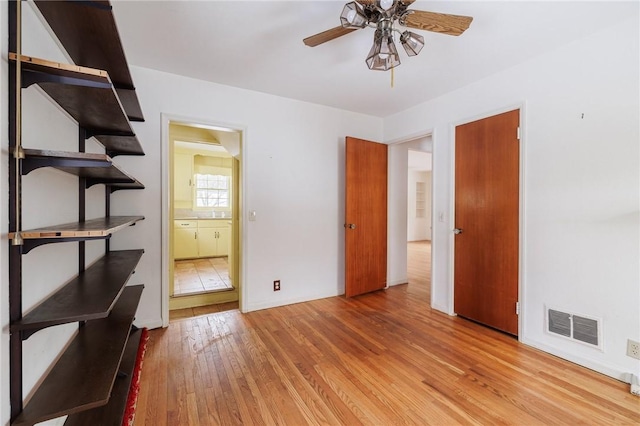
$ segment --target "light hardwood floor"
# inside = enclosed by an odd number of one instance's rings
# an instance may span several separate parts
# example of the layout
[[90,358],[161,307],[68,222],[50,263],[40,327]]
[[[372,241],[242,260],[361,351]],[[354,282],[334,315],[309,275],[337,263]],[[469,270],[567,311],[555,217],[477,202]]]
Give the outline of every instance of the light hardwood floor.
[[[409,284],[350,299],[336,297],[244,314],[236,310],[174,320],[167,329],[151,331],[148,349],[144,362],[135,425],[303,425],[310,424],[333,425],[447,425],[460,424],[575,425],[640,424],[640,399],[630,394],[628,385],[525,346],[511,337],[468,321],[431,310],[428,304],[427,261],[421,267],[411,262]],[[409,259],[424,258],[418,251],[429,252],[428,244],[410,244]]]

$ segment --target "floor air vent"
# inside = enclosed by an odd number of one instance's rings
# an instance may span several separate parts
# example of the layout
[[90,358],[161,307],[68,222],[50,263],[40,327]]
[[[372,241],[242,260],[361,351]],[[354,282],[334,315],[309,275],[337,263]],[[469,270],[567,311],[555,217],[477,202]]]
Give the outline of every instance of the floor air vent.
[[600,327],[600,320],[547,308],[547,331],[551,333],[582,342],[596,347],[601,348]]

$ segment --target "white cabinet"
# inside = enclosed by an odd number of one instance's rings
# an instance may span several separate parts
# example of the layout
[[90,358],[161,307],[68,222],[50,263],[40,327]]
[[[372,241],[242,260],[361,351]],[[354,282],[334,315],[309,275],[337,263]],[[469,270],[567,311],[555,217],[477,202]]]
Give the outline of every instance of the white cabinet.
[[229,253],[230,229],[227,224],[225,227],[218,228],[217,245],[217,250],[218,256],[227,256]]
[[189,154],[176,152],[174,155],[174,200],[179,201],[188,202],[191,206],[193,194],[192,190],[193,186],[193,155]]
[[227,218],[223,220],[174,220],[174,259],[182,259],[227,256],[229,252],[230,229]]
[[198,257],[198,221],[194,220],[176,220],[174,223],[174,259],[181,259],[194,258]]
[[230,231],[228,223],[228,219],[223,220],[198,220],[199,246],[199,257],[209,257],[224,256],[228,255],[228,250]]
[[218,256],[217,245],[217,236],[218,232],[217,228],[198,228],[198,251],[199,257],[211,257]]

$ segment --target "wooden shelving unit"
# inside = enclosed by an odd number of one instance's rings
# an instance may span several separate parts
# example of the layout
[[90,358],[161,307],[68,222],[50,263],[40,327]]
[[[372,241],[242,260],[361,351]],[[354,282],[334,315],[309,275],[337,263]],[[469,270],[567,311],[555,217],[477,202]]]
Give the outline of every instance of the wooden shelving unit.
[[133,177],[129,175],[114,164],[109,156],[105,154],[100,154],[54,151],[30,149],[24,149],[25,158],[23,162],[23,176],[38,168],[45,167],[51,167],[86,179],[86,187],[88,188],[96,184],[104,184],[119,188],[120,187],[131,189],[145,189],[143,185]]
[[[113,386],[108,403],[102,406],[70,415],[65,422],[65,426],[109,425],[121,425],[125,412],[127,400],[132,378],[132,374],[125,375],[117,377]],[[130,334],[120,366],[121,371],[132,371],[134,368],[141,336],[141,330],[136,330]]]
[[92,321],[79,328],[78,333],[64,353],[41,384],[21,413],[14,421],[13,425],[31,425],[51,419],[104,405],[108,402],[130,332],[132,323],[143,288],[142,286],[126,287],[108,318]]
[[[137,221],[144,220],[144,216],[111,216],[78,222],[74,222],[29,230],[24,230],[20,232],[20,236],[24,241],[21,250],[22,254],[26,254],[34,248],[45,244],[54,243],[76,241],[83,241],[110,238],[112,234],[129,226],[133,226]],[[15,240],[17,232],[10,232],[8,236],[10,240]]]
[[[109,155],[143,155],[144,153],[137,139],[113,85],[106,71],[73,65],[59,63],[37,58],[21,55],[22,79],[22,87],[26,88],[34,84],[38,85],[59,105],[72,117],[77,121],[79,126],[87,131],[89,136],[93,136],[104,146]],[[15,62],[18,58],[17,53],[9,52],[10,61]]]
[[[66,238],[79,238],[106,237],[126,227],[134,224],[138,221],[143,220],[144,216],[114,216],[89,220],[81,222],[76,222],[22,231],[21,235],[23,239]],[[15,233],[10,233],[8,238],[12,239],[15,237]]]
[[[111,194],[120,189],[143,189],[144,185],[114,164],[112,157],[118,155],[145,155],[129,121],[144,121],[108,1],[70,2],[35,1],[37,6],[75,64],[64,64],[21,55],[16,41],[21,18],[17,1],[9,0],[9,151],[13,157],[9,163],[9,227],[10,373],[11,425],[29,425],[68,415],[67,425],[121,424],[141,333],[131,328],[144,286],[126,286],[145,250],[110,251],[109,243],[112,234],[142,221],[144,216],[110,216]],[[78,177],[79,221],[29,230],[21,229],[22,199],[30,195],[22,192],[22,177],[42,167],[53,168]],[[78,123],[78,152],[23,148],[20,138],[21,111],[20,90],[37,85]],[[63,285],[28,312],[22,312],[22,294],[31,284],[22,280],[22,257],[40,245],[78,241],[78,275]],[[78,322],[78,330],[70,343],[32,393],[28,403],[24,406],[22,382],[23,366],[22,361],[23,341],[42,329]],[[97,184],[105,185],[105,217],[85,221],[86,189]],[[105,254],[85,269],[85,241],[105,239]],[[105,154],[85,153],[85,140],[94,136],[105,148]]]
[[[113,81],[119,98],[126,111],[127,115],[131,121],[144,121],[128,66],[109,1],[71,2],[63,8],[58,7],[54,2],[46,0],[34,2],[71,57],[75,64],[107,71]],[[100,49],[95,48],[100,45]]]
[[21,319],[10,326],[12,332],[22,332],[24,339],[39,330],[51,326],[73,322],[94,320],[108,316],[143,254],[144,250],[128,250],[124,251],[111,251],[101,258],[71,281],[44,301]]

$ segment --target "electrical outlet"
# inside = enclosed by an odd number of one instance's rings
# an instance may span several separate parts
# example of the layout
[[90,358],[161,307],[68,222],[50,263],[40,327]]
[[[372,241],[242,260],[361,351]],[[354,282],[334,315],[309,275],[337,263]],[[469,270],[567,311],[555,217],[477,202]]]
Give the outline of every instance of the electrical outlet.
[[627,356],[637,359],[640,359],[640,342],[638,342],[628,339],[627,348]]
[[275,291],[279,291],[281,289],[280,280],[275,280],[273,283],[273,290]]

